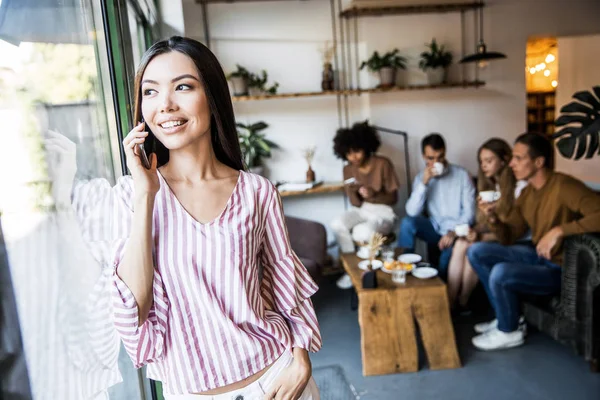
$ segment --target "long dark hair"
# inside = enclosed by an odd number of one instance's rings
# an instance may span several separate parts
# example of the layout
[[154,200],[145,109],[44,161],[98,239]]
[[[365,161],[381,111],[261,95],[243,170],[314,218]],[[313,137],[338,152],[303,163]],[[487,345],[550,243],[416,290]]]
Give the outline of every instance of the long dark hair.
[[[478,192],[492,190],[496,190],[496,183],[500,188],[501,196],[498,201],[497,212],[501,219],[507,216],[513,205],[515,200],[514,195],[516,180],[512,170],[509,166],[512,156],[512,150],[509,144],[504,140],[497,138],[492,138],[485,142],[478,150],[478,164],[479,164],[477,185],[478,187]],[[502,168],[493,179],[486,177],[481,168],[481,162],[480,157],[482,149],[487,149],[496,155],[504,164]],[[485,216],[478,214],[476,219],[481,223],[485,221]]]
[[[211,117],[211,142],[217,159],[224,164],[237,170],[244,170],[231,98],[225,75],[219,62],[213,53],[204,45],[193,39],[178,36],[174,36],[168,39],[156,42],[143,55],[135,77],[134,92],[135,92],[134,119],[136,123],[142,121],[141,104],[142,98],[141,83],[146,67],[156,56],[175,51],[179,52],[189,57],[195,64],[208,101]],[[159,167],[169,162],[169,150],[147,129],[149,133],[145,147],[147,153],[156,152]]]

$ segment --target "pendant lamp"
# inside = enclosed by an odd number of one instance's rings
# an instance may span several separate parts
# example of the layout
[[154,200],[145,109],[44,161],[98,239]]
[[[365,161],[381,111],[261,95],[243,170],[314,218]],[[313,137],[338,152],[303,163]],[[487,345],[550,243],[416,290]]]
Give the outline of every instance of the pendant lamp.
[[501,59],[506,58],[506,55],[502,53],[490,51],[487,51],[487,48],[483,38],[483,1],[480,1],[481,5],[479,8],[479,26],[480,30],[479,35],[479,41],[477,46],[476,53],[466,56],[460,60],[460,63],[470,63],[475,62],[480,63],[492,60]]

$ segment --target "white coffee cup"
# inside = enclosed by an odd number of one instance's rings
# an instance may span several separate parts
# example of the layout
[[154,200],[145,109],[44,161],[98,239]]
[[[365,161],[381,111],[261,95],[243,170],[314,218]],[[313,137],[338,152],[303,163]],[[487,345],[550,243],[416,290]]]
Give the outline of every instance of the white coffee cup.
[[455,227],[455,232],[457,236],[461,237],[465,237],[469,234],[470,228],[471,227],[467,224],[460,224]]
[[436,162],[433,166],[433,172],[435,176],[439,176],[440,175],[444,172],[445,168],[444,164],[440,162]]
[[496,201],[500,199],[501,193],[498,191],[493,191],[489,190],[491,191],[485,191],[479,192],[479,196],[482,201],[487,203]]

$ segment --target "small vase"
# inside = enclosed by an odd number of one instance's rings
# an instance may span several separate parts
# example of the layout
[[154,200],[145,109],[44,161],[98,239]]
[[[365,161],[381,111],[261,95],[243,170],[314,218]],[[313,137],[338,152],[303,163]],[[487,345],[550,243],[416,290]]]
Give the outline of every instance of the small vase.
[[330,91],[334,90],[334,72],[331,63],[325,63],[323,69],[321,87],[323,91]]
[[312,169],[310,164],[306,173],[306,182],[309,183],[314,182],[316,178],[315,176],[315,172]]

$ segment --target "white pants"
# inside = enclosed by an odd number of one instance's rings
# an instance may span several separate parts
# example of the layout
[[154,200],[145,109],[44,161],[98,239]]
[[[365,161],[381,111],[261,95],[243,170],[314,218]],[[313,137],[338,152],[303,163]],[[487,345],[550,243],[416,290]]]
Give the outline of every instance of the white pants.
[[340,252],[345,253],[354,252],[355,248],[354,242],[368,242],[376,231],[384,235],[389,234],[393,229],[396,216],[391,206],[380,204],[375,204],[364,202],[360,208],[353,208],[347,211],[331,222],[331,227],[335,235],[340,248]]
[[[198,395],[194,394],[174,395],[165,395],[165,400],[234,400],[238,399],[249,400],[263,400],[266,393],[270,391],[271,387],[284,369],[292,363],[293,357],[291,351],[287,350],[274,362],[268,371],[257,380],[244,388],[217,395]],[[320,400],[319,391],[313,378],[311,377],[306,387],[299,400]]]

